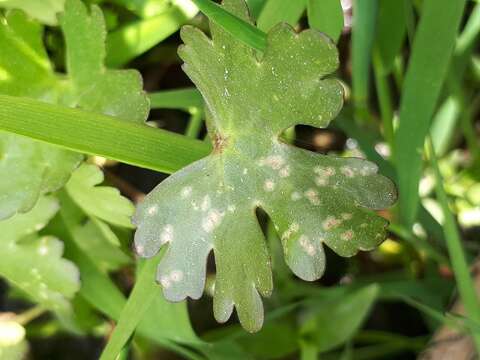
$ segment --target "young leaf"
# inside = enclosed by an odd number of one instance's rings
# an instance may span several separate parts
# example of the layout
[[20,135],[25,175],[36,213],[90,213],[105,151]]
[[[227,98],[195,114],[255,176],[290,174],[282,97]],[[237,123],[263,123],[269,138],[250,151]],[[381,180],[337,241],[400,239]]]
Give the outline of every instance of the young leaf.
[[28,214],[19,214],[7,220],[0,222],[0,243],[2,247],[2,260],[0,264],[0,275],[24,291],[35,301],[52,310],[61,312],[68,307],[67,299],[72,297],[79,288],[79,276],[78,271],[74,264],[62,258],[63,248],[63,243],[55,238],[47,236],[39,236],[35,233],[43,228],[58,210],[58,204],[55,199],[43,197]]
[[134,206],[128,199],[120,195],[119,190],[113,187],[103,186],[95,186],[102,183],[104,178],[102,171],[97,166],[88,164],[82,164],[72,175],[66,186],[67,192],[75,202],[85,213],[103,220],[114,225],[130,228],[132,227],[130,218],[133,214],[134,210]]
[[65,0],[47,0],[43,1],[33,0],[0,0],[0,7],[10,8],[15,9],[20,9],[24,11],[33,18],[37,19],[42,22],[49,25],[56,25],[57,21],[57,13],[61,12],[64,6]]
[[[259,207],[269,215],[281,236],[287,264],[298,277],[312,282],[322,276],[325,266],[324,243],[342,256],[352,256],[359,250],[371,250],[384,239],[387,221],[368,209],[382,209],[392,204],[396,196],[394,185],[387,179],[377,174],[377,166],[365,160],[324,156],[285,144],[279,138],[283,130],[298,123],[325,128],[342,107],[343,93],[338,81],[324,78],[338,67],[338,55],[334,44],[315,29],[296,34],[289,25],[279,24],[268,33],[266,50],[260,60],[255,52],[211,21],[212,41],[194,27],[184,27],[181,34],[185,44],[178,52],[185,62],[184,69],[200,90],[207,104],[208,126],[214,149],[211,155],[177,172],[151,192],[137,210],[134,221],[138,227],[135,237],[136,250],[141,256],[153,257],[164,244],[169,246],[159,266],[157,278],[163,287],[166,298],[175,302],[190,297],[196,299],[201,296],[205,281],[206,259],[212,248],[215,256],[217,275],[214,294],[214,313],[217,321],[224,322],[230,317],[235,305],[241,324],[249,331],[256,331],[262,327],[263,311],[260,295],[269,296],[272,290],[270,259],[255,212]],[[223,9],[249,22],[247,9],[243,0],[224,0]]]

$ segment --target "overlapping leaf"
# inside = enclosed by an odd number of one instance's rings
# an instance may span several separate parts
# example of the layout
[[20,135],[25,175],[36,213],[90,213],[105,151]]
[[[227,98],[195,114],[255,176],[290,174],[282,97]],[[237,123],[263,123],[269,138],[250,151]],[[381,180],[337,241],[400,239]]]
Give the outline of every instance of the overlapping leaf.
[[28,214],[18,214],[11,218],[0,222],[0,244],[2,248],[2,259],[0,263],[0,274],[26,293],[35,301],[50,309],[61,313],[69,307],[67,299],[71,298],[78,289],[80,284],[78,271],[74,264],[62,258],[63,248],[63,243],[54,237],[37,235],[37,232],[43,228],[58,210],[58,204],[55,199],[42,197]]
[[[153,256],[164,245],[168,247],[158,269],[158,278],[167,299],[178,301],[187,297],[200,298],[205,283],[206,257],[214,250],[217,274],[214,293],[214,313],[217,321],[227,321],[235,307],[241,323],[249,331],[259,330],[263,321],[261,296],[268,296],[272,290],[270,259],[256,215],[257,208],[264,210],[272,220],[281,237],[287,264],[298,277],[312,282],[322,276],[325,266],[324,244],[343,256],[352,256],[359,250],[371,250],[384,239],[387,222],[370,209],[382,209],[392,204],[397,196],[391,181],[377,174],[377,166],[362,159],[333,157],[312,153],[283,143],[280,139],[281,132],[294,124],[306,124],[325,128],[342,106],[343,93],[339,81],[324,78],[338,67],[338,55],[334,44],[319,32],[308,30],[298,34],[287,24],[276,25],[268,34],[266,51],[260,55],[211,22],[212,40],[193,26],[182,29],[183,46],[178,52],[185,62],[184,69],[200,90],[207,105],[209,133],[214,147],[212,154],[174,174],[150,193],[139,207],[134,219],[138,227],[135,237],[137,253],[147,257]],[[223,5],[226,10],[249,22],[248,12],[243,0],[225,0]]]
[[[48,102],[58,103],[115,116],[127,121],[143,122],[148,114],[148,100],[143,92],[140,75],[134,71],[106,70],[103,64],[105,56],[105,27],[102,15],[98,7],[93,6],[90,16],[80,0],[67,0],[65,6],[65,14],[60,18],[67,48],[67,78],[55,75],[42,43],[42,27],[30,20],[21,11],[10,11],[0,24],[0,41],[2,48],[0,55],[0,93],[36,98]],[[0,137],[0,174],[12,174],[12,176],[2,176],[0,180],[0,219],[6,218],[18,212],[26,212],[32,208],[40,195],[56,190],[64,184],[81,159],[81,155],[14,135],[2,133]]]

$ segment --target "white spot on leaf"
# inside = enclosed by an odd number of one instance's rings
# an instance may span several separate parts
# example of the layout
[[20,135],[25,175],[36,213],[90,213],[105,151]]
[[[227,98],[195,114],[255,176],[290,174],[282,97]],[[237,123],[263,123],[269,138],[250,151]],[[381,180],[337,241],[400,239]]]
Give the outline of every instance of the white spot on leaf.
[[274,190],[275,186],[275,182],[273,180],[269,179],[265,181],[264,186],[264,190],[268,192],[270,192]]
[[184,198],[186,198],[190,196],[192,192],[192,187],[190,186],[185,186],[187,187],[183,187],[181,191],[181,196]]
[[202,220],[202,227],[205,232],[210,233],[220,224],[224,215],[224,213],[222,213],[215,209],[211,209],[208,213],[206,217]]

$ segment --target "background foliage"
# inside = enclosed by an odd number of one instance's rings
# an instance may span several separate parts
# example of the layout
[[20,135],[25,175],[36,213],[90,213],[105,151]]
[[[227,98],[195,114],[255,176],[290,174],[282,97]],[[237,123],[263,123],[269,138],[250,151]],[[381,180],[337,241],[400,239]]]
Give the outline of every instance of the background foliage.
[[[146,0],[62,1],[0,0],[0,242],[3,251],[0,263],[0,358],[102,358],[275,359],[292,358],[373,359],[412,358],[427,350],[431,339],[442,326],[454,329],[458,338],[473,339],[468,351],[480,348],[480,309],[469,267],[476,264],[480,219],[479,82],[478,33],[480,29],[480,5],[470,0],[377,0],[352,2],[335,0],[248,0],[255,27],[228,13],[209,0]],[[211,148],[206,138],[204,105],[201,96],[181,69],[176,47],[182,43],[178,29],[187,23],[209,33],[208,17],[227,36],[261,53],[266,49],[266,33],[282,20],[298,30],[312,28],[325,32],[338,44],[340,67],[334,75],[342,81],[346,102],[340,114],[324,129],[296,125],[282,134],[285,141],[321,153],[368,158],[379,166],[379,172],[398,184],[399,204],[379,214],[390,221],[387,239],[377,249],[346,259],[326,249],[327,269],[322,280],[307,283],[294,276],[286,266],[277,232],[265,213],[257,213],[270,250],[273,268],[273,294],[264,300],[265,318],[262,330],[252,335],[243,330],[235,318],[223,325],[215,324],[211,310],[215,279],[214,262],[209,258],[204,298],[197,301],[167,302],[153,278],[163,251],[149,260],[139,259],[132,250],[134,204],[169,174],[207,155]],[[247,135],[252,144],[259,141],[261,134],[253,131]],[[451,306],[454,301],[463,302],[464,313]],[[301,97],[304,92],[300,86],[291,96]]]

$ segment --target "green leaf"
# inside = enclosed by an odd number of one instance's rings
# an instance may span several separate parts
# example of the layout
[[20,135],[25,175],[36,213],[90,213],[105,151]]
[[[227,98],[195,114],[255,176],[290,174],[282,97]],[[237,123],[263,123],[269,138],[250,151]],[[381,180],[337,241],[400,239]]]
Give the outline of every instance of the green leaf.
[[373,284],[340,297],[336,297],[327,301],[317,301],[311,306],[310,315],[306,315],[306,319],[300,329],[301,336],[316,345],[318,352],[326,352],[340,345],[350,339],[357,331],[368,315],[372,306],[375,301],[379,291],[378,285]]
[[234,36],[239,40],[252,47],[263,52],[266,46],[266,38],[265,33],[254,26],[249,22],[225,10],[220,6],[210,0],[192,0],[209,19],[225,29],[229,33]]
[[379,61],[381,68],[383,74],[388,73],[392,69],[395,58],[399,52],[405,39],[407,27],[406,26],[406,11],[407,9],[406,0],[399,0],[395,1],[385,0],[380,0],[379,5],[377,21],[377,28],[375,42],[374,46],[379,56]]
[[400,201],[400,213],[406,225],[411,226],[416,218],[419,202],[418,186],[422,170],[422,156],[424,143],[443,83],[446,77],[449,63],[453,52],[458,30],[465,4],[465,0],[425,0],[422,6],[422,15],[417,29],[401,98],[399,127],[395,135],[395,152],[399,189],[402,194]]
[[65,0],[40,0],[42,1],[34,0],[0,0],[0,7],[18,9],[25,11],[30,17],[37,19],[46,24],[51,25],[57,25],[57,14],[62,11],[64,6]]
[[105,157],[138,166],[162,172],[171,173],[206,155],[211,147],[202,141],[194,140],[175,133],[138,124],[133,122],[119,121],[113,117],[45,103],[31,99],[0,95],[0,130],[9,131],[63,147],[72,150]]
[[81,155],[53,147],[24,137],[6,133],[0,133],[0,173],[5,175],[0,178],[0,219],[8,218],[18,212],[23,213],[29,211],[35,204],[41,195],[57,190],[67,181],[70,174],[78,164],[81,159]]
[[298,0],[294,1],[288,0],[267,0],[258,18],[257,25],[260,30],[267,31],[276,25],[281,22],[285,22],[294,27],[304,12],[307,4],[307,0]]
[[[193,27],[183,27],[182,36],[185,43],[179,52],[185,62],[184,69],[200,90],[207,105],[207,122],[214,149],[211,155],[185,168],[162,183],[139,205],[134,220],[138,227],[135,237],[136,250],[140,255],[148,257],[155,255],[163,245],[169,245],[159,266],[157,278],[162,285],[167,299],[175,302],[187,297],[200,298],[204,288],[206,259],[210,251],[214,250],[217,274],[214,296],[214,315],[221,323],[229,319],[235,305],[241,323],[249,331],[260,330],[263,320],[263,310],[260,295],[269,296],[272,290],[270,259],[255,212],[260,207],[272,218],[281,236],[287,263],[296,275],[311,282],[322,276],[325,266],[324,243],[342,256],[353,256],[359,250],[372,249],[384,239],[387,222],[369,209],[384,209],[396,199],[395,188],[389,180],[377,174],[377,166],[362,159],[328,157],[293,147],[280,141],[282,131],[297,123],[326,127],[342,106],[343,94],[339,81],[323,78],[338,67],[338,55],[334,45],[323,34],[310,29],[297,35],[288,24],[281,24],[270,30],[265,54],[259,61],[254,51],[212,22],[211,29],[213,41]],[[248,22],[247,9],[242,0],[224,1],[223,8]]]
[[26,214],[19,214],[7,220],[0,222],[0,243],[2,247],[2,260],[0,264],[0,275],[4,277],[10,282],[27,293],[33,300],[52,310],[62,312],[69,307],[68,301],[78,290],[80,285],[78,271],[74,264],[62,258],[63,248],[63,243],[51,236],[39,236],[35,233],[43,228],[58,210],[58,204],[55,199],[42,197],[31,211]]
[[66,186],[67,192],[75,202],[86,214],[97,217],[111,224],[124,227],[131,228],[132,226],[130,219],[134,211],[134,206],[128,199],[120,195],[119,190],[113,187],[103,186],[96,186],[103,182],[104,178],[103,173],[97,166],[89,164],[82,164],[72,175]]
[[74,88],[75,101],[71,106],[78,106],[85,109],[117,117],[125,120],[143,123],[148,115],[149,105],[146,95],[143,90],[141,75],[136,70],[107,70],[104,65],[105,55],[105,44],[106,32],[104,19],[100,8],[92,5],[90,16],[84,4],[79,0],[67,0],[65,6],[65,12],[60,19],[61,26],[64,33],[67,46],[67,70]]
[[[109,271],[118,269],[130,263],[131,259],[119,248],[119,240],[107,224],[97,219],[93,218],[84,224],[77,227],[73,230],[73,235],[77,240],[77,244],[84,252],[89,254],[94,262],[97,264],[100,269]],[[113,245],[112,240],[118,243]]]
[[[25,138],[0,132],[0,173],[11,175],[0,178],[0,219],[8,218],[18,212],[27,212],[34,206],[40,195],[56,190],[66,182],[70,173],[78,164],[82,156]],[[0,24],[0,41],[2,48],[0,55],[0,93],[4,93],[17,96],[24,96],[40,98],[46,101],[56,101],[58,95],[55,94],[56,81],[45,51],[41,43],[42,29],[38,24],[30,20],[20,11],[11,11]]]
[[127,24],[121,28],[108,34],[107,41],[107,64],[111,66],[120,66],[125,64],[139,55],[145,52],[160,42],[178,31],[181,26],[193,18],[198,12],[198,8],[189,1],[178,1],[167,5],[166,10],[153,17],[144,19]]
[[325,33],[333,40],[337,42],[342,32],[344,25],[344,18],[343,11],[340,0],[308,0],[307,6],[309,26]]
[[[0,55],[0,69],[4,69],[3,79],[0,76],[0,92],[10,95],[37,98],[47,102],[55,102],[115,116],[122,119],[143,124],[149,109],[148,99],[142,89],[142,82],[139,74],[135,71],[114,71],[105,69],[103,63],[105,55],[105,27],[103,17],[98,7],[93,6],[90,17],[81,0],[67,0],[61,22],[67,46],[67,64],[68,76],[66,80],[54,74],[42,43],[42,28],[30,21],[21,12],[12,12],[0,25],[0,41],[6,44]],[[0,181],[0,189],[4,195],[0,196],[0,219],[8,217],[18,212],[25,212],[31,209],[40,195],[56,190],[66,182],[70,174],[78,165],[83,156],[16,136],[1,133],[0,138],[0,170],[4,173],[12,173],[17,176],[5,177]],[[14,125],[22,121],[22,115],[8,121]],[[35,119],[41,114],[33,113],[26,116]]]

